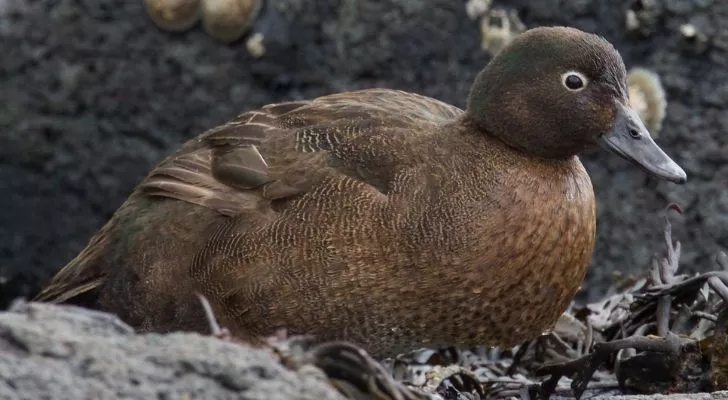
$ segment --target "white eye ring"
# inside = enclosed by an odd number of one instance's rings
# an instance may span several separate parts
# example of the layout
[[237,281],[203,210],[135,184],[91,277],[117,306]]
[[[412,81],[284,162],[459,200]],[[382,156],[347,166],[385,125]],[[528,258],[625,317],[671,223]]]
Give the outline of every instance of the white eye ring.
[[577,71],[569,71],[561,75],[561,81],[563,86],[568,90],[574,92],[580,91],[584,89],[588,84],[588,80],[585,75]]

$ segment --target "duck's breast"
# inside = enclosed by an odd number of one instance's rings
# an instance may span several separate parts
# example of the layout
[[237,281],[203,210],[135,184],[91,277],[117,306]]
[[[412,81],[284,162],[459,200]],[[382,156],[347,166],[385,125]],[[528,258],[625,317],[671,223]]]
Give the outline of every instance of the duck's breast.
[[446,313],[438,313],[432,322],[445,323],[452,328],[441,333],[442,338],[433,338],[434,342],[474,345],[485,343],[496,345],[512,345],[550,329],[564,311],[580,285],[591,257],[595,236],[595,209],[593,189],[589,177],[578,159],[566,162],[550,163],[535,161],[488,170],[485,177],[474,173],[464,180],[482,181],[481,185],[468,181],[460,182],[442,195],[442,202],[422,219],[436,222],[441,233],[433,242],[421,247],[427,249],[422,259],[439,259],[438,266],[422,273],[422,280],[415,284],[434,298],[447,302]]
[[[519,170],[516,177],[508,180],[510,189],[505,189],[509,194],[495,198],[493,213],[496,217],[485,225],[489,227],[488,232],[483,232],[480,252],[483,258],[476,266],[472,281],[474,291],[479,291],[480,314],[491,321],[488,335],[503,344],[513,344],[521,340],[539,335],[543,331],[551,328],[566,308],[581,284],[591,257],[595,240],[596,214],[593,190],[588,174],[575,156],[570,162]],[[479,272],[481,280],[474,279]]]

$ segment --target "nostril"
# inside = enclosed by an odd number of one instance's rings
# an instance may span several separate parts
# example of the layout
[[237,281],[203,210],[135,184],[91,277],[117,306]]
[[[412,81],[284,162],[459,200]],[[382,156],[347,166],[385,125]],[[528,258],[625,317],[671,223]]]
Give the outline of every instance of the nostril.
[[633,128],[629,128],[629,133],[632,138],[637,139],[641,139],[641,135],[639,131]]

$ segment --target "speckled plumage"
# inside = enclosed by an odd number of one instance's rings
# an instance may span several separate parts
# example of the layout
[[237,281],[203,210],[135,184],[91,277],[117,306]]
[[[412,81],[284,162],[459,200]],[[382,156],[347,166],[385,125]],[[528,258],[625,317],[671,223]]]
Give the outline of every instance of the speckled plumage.
[[[312,333],[323,339],[351,339],[379,356],[430,345],[511,345],[551,328],[579,287],[591,255],[595,233],[595,203],[590,179],[575,154],[612,126],[615,113],[610,96],[626,96],[624,66],[615,50],[605,41],[572,29],[555,28],[526,32],[513,41],[477,78],[467,112],[425,96],[393,90],[375,89],[341,93],[310,100],[269,105],[247,113],[192,140],[154,168],[84,250],[55,276],[37,299],[62,302],[95,289],[98,305],[145,331],[208,330],[194,291],[207,295],[220,321],[236,336],[253,341],[283,326],[293,333]],[[524,61],[522,78],[506,75],[502,69],[533,39],[541,47],[542,36],[559,38],[552,49],[565,68],[581,68],[595,77],[586,101],[556,93],[562,81],[547,81],[559,63]],[[532,90],[524,93],[509,91],[529,84]],[[568,119],[552,111],[572,111]],[[575,48],[587,52],[571,55]]]

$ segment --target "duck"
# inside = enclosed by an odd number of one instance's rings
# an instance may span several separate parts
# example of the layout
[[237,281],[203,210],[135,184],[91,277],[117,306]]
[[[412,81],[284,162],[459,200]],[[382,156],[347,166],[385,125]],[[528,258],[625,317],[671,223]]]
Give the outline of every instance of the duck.
[[591,180],[577,155],[590,148],[601,146],[657,177],[677,184],[686,183],[686,172],[658,146],[629,102],[624,61],[613,45],[603,37],[571,27],[542,25],[521,33],[488,62],[476,76],[463,109],[421,94],[388,88],[362,89],[270,104],[243,113],[187,142],[154,167],[83,250],[48,281],[34,301],[76,304],[112,312],[141,332],[210,331],[196,294],[208,299],[218,320],[238,340],[254,343],[282,328],[295,335],[310,335],[322,341],[343,340],[360,346],[380,358],[424,347],[512,346],[551,330],[581,285],[594,248],[596,223],[595,198]]

